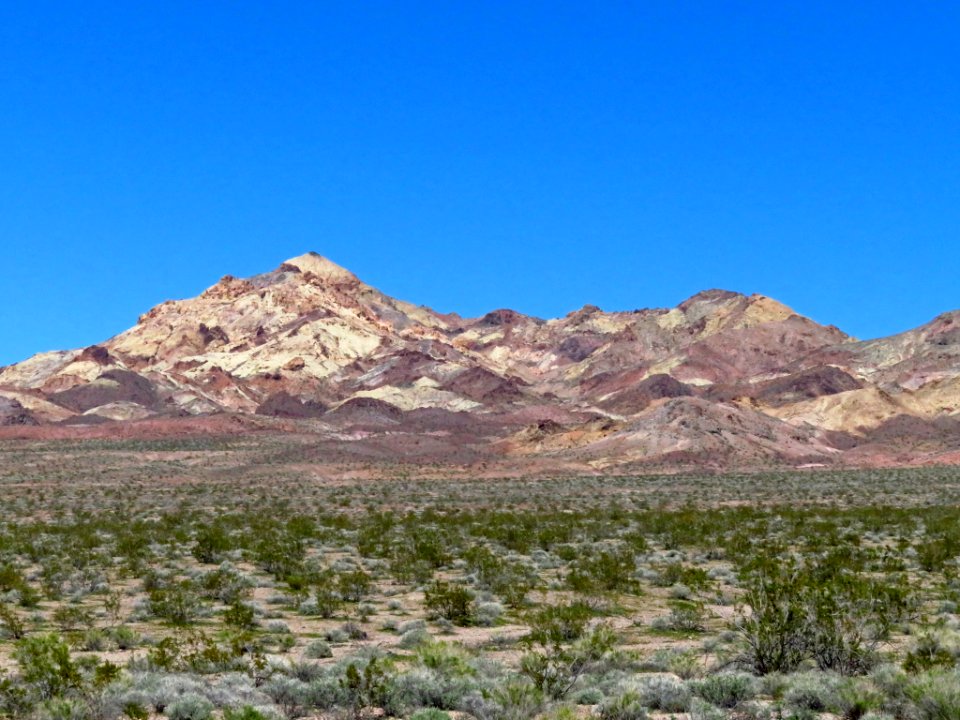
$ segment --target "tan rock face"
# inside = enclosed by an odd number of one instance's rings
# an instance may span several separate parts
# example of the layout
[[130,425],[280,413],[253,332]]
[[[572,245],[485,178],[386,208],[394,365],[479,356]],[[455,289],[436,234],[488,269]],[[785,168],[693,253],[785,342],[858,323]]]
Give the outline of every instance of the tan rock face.
[[310,252],[282,263],[276,270],[245,279],[226,276],[196,298],[163,303],[143,314],[135,326],[98,345],[78,351],[44,353],[0,370],[0,393],[10,425],[97,421],[133,427],[144,420],[237,413],[284,419],[374,455],[405,454],[405,437],[425,456],[443,446],[456,457],[549,457],[558,467],[599,469],[681,463],[720,465],[821,462],[869,458],[868,446],[878,438],[923,436],[925,445],[953,443],[942,422],[960,415],[960,313],[946,313],[921,328],[889,338],[860,343],[833,327],[820,326],[773,299],[718,290],[703,291],[674,308],[608,313],[590,305],[559,319],[541,320],[505,308],[468,320],[390,298],[324,257]]

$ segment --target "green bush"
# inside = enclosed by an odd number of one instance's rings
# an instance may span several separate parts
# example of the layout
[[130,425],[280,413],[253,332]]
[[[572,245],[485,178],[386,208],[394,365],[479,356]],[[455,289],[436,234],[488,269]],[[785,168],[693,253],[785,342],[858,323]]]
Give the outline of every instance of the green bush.
[[953,652],[943,645],[942,641],[933,634],[928,633],[920,636],[906,654],[903,665],[904,669],[912,673],[924,672],[938,668],[950,668],[956,666],[957,661]]
[[341,573],[338,579],[338,587],[340,595],[343,599],[352,602],[359,602],[365,598],[370,592],[372,588],[372,579],[369,574],[358,568],[357,570]]
[[363,710],[369,707],[377,708],[385,706],[386,702],[390,679],[390,673],[384,663],[374,656],[363,666],[362,670],[354,663],[350,663],[346,668],[343,676],[340,681],[340,686],[346,697],[348,706],[355,718],[359,719]]
[[838,688],[831,711],[847,720],[860,720],[870,713],[878,710],[882,707],[884,699],[883,694],[870,682],[862,678],[845,678]]
[[149,720],[150,713],[142,704],[135,701],[128,701],[123,704],[122,711],[124,717],[128,718],[128,720]]
[[579,639],[585,632],[588,624],[594,613],[590,606],[582,602],[576,602],[567,604],[546,605],[527,615],[527,621],[530,627],[528,641],[541,644],[565,643]]
[[83,678],[79,668],[71,657],[67,644],[58,635],[48,634],[25,637],[16,643],[13,655],[19,666],[22,679],[36,692],[41,699],[51,699],[62,695],[68,691],[82,688]]
[[636,592],[639,588],[633,576],[636,566],[634,554],[631,548],[625,546],[614,550],[604,550],[579,557],[572,562],[566,577],[567,585],[574,591],[590,595],[598,593],[627,592]]
[[233,549],[234,544],[227,530],[219,523],[215,522],[200,527],[196,533],[194,545],[191,552],[195,559],[199,562],[209,564],[220,562],[223,558],[224,554]]
[[699,633],[705,631],[705,613],[702,604],[677,602],[668,615],[657,618],[653,621],[653,627],[658,629],[686,633]]
[[185,626],[190,624],[197,618],[200,608],[200,600],[194,589],[193,585],[189,580],[177,583],[173,583],[153,589],[149,593],[150,610],[153,615],[176,626]]
[[657,567],[657,578],[655,584],[662,587],[669,587],[675,585],[683,585],[697,591],[707,590],[712,585],[707,571],[702,568],[688,566],[678,562],[671,562]]
[[257,623],[254,608],[250,605],[237,601],[228,607],[224,613],[224,622],[229,626],[242,630],[249,630],[256,627]]
[[472,595],[466,587],[441,581],[436,581],[425,589],[425,607],[437,616],[450,621],[455,625],[466,626],[473,624],[476,612],[476,606]]
[[436,708],[423,708],[410,715],[410,720],[451,720],[449,713]]
[[317,575],[314,584],[315,598],[314,602],[317,614],[326,619],[333,617],[343,604],[343,598],[338,588],[338,577],[334,571],[327,569]]
[[4,637],[15,640],[22,639],[26,633],[26,629],[24,624],[17,613],[12,607],[5,603],[0,603],[0,637]]
[[919,720],[951,720],[960,717],[960,672],[954,671],[933,671],[922,675],[913,680],[907,688],[907,694],[914,704],[916,716]]
[[552,699],[562,699],[570,693],[581,676],[610,653],[616,642],[616,635],[607,625],[598,625],[568,647],[555,640],[538,641],[531,635],[524,639],[524,645],[530,650],[521,657],[520,672],[532,681],[535,686]]
[[269,720],[268,717],[251,706],[248,705],[238,709],[225,708],[223,712],[223,720]]
[[763,675],[770,673],[788,673],[797,669],[806,657],[808,644],[806,612],[802,602],[801,578],[799,570],[790,562],[776,563],[771,562],[750,573],[745,579],[744,602],[750,609],[740,615],[735,626],[745,645],[744,661],[756,674]]

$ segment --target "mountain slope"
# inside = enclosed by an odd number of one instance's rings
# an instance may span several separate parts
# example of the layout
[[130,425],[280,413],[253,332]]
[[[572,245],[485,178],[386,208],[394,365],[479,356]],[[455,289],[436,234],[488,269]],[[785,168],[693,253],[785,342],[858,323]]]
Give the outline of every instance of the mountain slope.
[[85,349],[41,354],[0,371],[0,433],[44,433],[52,426],[96,425],[103,434],[170,425],[169,433],[223,414],[263,418],[243,427],[312,433],[329,441],[379,449],[379,456],[406,452],[404,442],[419,447],[416,457],[471,458],[471,462],[533,460],[555,467],[601,469],[673,464],[724,466],[778,464],[870,462],[873,434],[899,427],[900,446],[910,447],[910,437],[923,437],[924,456],[960,449],[943,418],[960,414],[960,313],[948,313],[916,330],[886,339],[858,342],[835,327],[821,326],[770,298],[710,289],[672,308],[608,313],[591,306],[548,321],[502,308],[475,319],[443,314],[388,297],[327,259],[310,252],[281,264],[276,270],[244,280],[226,276],[195,299],[164,302],[141,316],[135,326],[100,344]]

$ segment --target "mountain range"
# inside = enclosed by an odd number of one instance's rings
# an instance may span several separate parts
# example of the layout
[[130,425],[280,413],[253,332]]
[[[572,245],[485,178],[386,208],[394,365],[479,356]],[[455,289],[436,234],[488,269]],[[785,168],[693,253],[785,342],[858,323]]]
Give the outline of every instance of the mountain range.
[[166,437],[184,434],[293,435],[337,462],[443,464],[501,472],[634,472],[681,467],[722,468],[904,465],[960,462],[960,311],[949,312],[910,332],[861,342],[835,327],[821,325],[764,296],[708,289],[671,308],[608,313],[589,305],[558,319],[544,320],[502,308],[475,319],[446,314],[389,297],[320,255],[309,253],[282,263],[276,270],[245,279],[226,276],[196,298],[162,303],[141,316],[135,326],[91,348],[42,353],[0,370],[0,438]]

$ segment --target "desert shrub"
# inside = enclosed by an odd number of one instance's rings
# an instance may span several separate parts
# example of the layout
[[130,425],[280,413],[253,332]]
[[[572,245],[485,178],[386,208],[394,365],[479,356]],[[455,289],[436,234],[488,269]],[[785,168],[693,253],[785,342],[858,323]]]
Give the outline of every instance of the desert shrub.
[[736,626],[746,646],[744,661],[758,674],[793,671],[806,659],[812,659],[819,669],[854,675],[868,672],[877,662],[876,646],[889,632],[892,623],[910,613],[916,602],[902,576],[869,577],[862,572],[863,558],[854,553],[851,558],[835,549],[823,556],[809,559],[803,564],[769,554],[759,554],[744,573],[745,601],[751,610],[741,613]]
[[355,663],[350,663],[346,668],[340,682],[340,686],[344,694],[347,706],[351,711],[355,718],[359,718],[363,709],[369,707],[383,707],[387,703],[390,677],[389,669],[378,657],[372,657],[361,668]]
[[860,720],[870,713],[878,710],[882,707],[884,698],[882,693],[871,683],[861,678],[845,678],[842,683],[838,686],[831,711],[847,720]]
[[305,683],[310,683],[324,676],[325,672],[323,667],[319,664],[314,662],[291,660],[287,666],[277,670],[288,676]]
[[29,608],[36,607],[39,600],[38,594],[31,586],[20,570],[11,563],[0,564],[0,594],[13,593],[17,596],[19,605]]
[[310,685],[302,680],[284,675],[279,675],[270,678],[264,685],[262,690],[275,704],[279,706],[286,717],[297,717],[312,704],[313,694]]
[[26,627],[16,611],[9,605],[5,603],[0,603],[0,637],[18,640],[24,637],[26,633]]
[[68,605],[62,605],[54,610],[51,616],[52,621],[59,627],[61,632],[70,632],[91,625],[93,620],[93,616],[91,611],[83,607]]
[[960,555],[960,532],[954,528],[944,529],[943,533],[919,544],[916,549],[916,558],[920,568],[928,572],[942,571],[946,563]]
[[887,712],[899,718],[908,717],[913,711],[912,703],[908,694],[908,690],[913,678],[909,676],[898,666],[891,664],[884,664],[874,669],[870,676],[871,682],[883,696],[882,709]]
[[694,650],[677,650],[670,653],[667,657],[666,669],[670,672],[685,680],[698,677],[702,674],[703,667],[701,655]]
[[598,707],[598,715],[601,720],[647,720],[648,715],[641,694],[635,690],[627,690],[610,698],[603,700]]
[[200,608],[200,600],[191,581],[184,581],[177,583],[172,583],[149,590],[149,604],[150,612],[156,617],[167,621],[176,626],[185,626],[191,624],[198,616]]
[[82,688],[83,679],[80,669],[71,657],[68,646],[59,636],[52,634],[25,637],[16,643],[13,656],[19,666],[21,677],[37,694],[42,699],[49,699],[62,695],[68,691]]
[[702,591],[708,589],[712,584],[706,569],[685,565],[679,562],[670,562],[657,567],[657,576],[655,584],[662,587],[668,587],[678,585],[683,585],[695,591]]
[[225,610],[223,615],[225,624],[231,627],[241,630],[249,630],[254,628],[257,624],[255,611],[252,605],[238,601],[236,601]]
[[337,583],[340,596],[345,600],[351,602],[360,602],[369,594],[372,588],[372,579],[370,575],[361,569],[357,569],[352,571],[342,573],[339,575]]
[[43,720],[87,720],[90,714],[87,705],[76,699],[71,699],[57,698],[44,703],[39,717]]
[[0,717],[9,718],[28,717],[34,708],[36,703],[35,695],[21,682],[7,676],[5,671],[0,671]]
[[423,564],[433,569],[439,569],[448,563],[452,559],[449,550],[451,545],[450,538],[437,527],[424,527],[417,523],[408,525],[405,534],[406,542],[400,542],[397,546],[406,549],[415,562]]
[[285,622],[281,620],[271,620],[266,626],[266,632],[272,634],[289,635],[291,632],[289,625]]
[[232,566],[224,562],[220,567],[200,576],[197,583],[197,590],[202,597],[218,600],[226,604],[233,604],[240,601],[249,594],[250,581],[242,575]]
[[904,669],[912,673],[924,672],[938,668],[950,668],[956,666],[956,656],[943,643],[941,639],[931,633],[925,633],[916,640],[905,656],[903,664]]
[[71,641],[72,645],[84,651],[91,652],[101,652],[107,649],[108,641],[108,636],[104,631],[96,628],[91,628],[82,633],[73,635]]
[[400,648],[411,649],[423,644],[431,642],[432,639],[430,634],[424,627],[414,627],[402,634],[399,644]]
[[580,556],[571,563],[566,578],[566,583],[572,590],[585,594],[594,594],[598,592],[636,592],[638,587],[633,575],[636,569],[634,553],[629,547],[624,546],[614,550],[601,550],[597,552]]
[[493,626],[503,613],[504,609],[503,606],[496,602],[479,603],[476,607],[475,620],[476,624],[486,627]]
[[474,545],[465,552],[463,558],[469,570],[476,575],[480,587],[488,589],[500,597],[509,607],[520,608],[525,604],[528,593],[537,585],[538,577],[535,571],[526,565],[518,562],[511,562],[498,556],[486,545]]
[[314,604],[317,614],[324,618],[332,618],[337,612],[343,603],[343,598],[338,587],[338,576],[333,570],[327,569],[318,574],[314,582]]
[[345,702],[345,695],[340,683],[340,675],[333,669],[320,677],[310,682],[308,689],[310,706],[316,710],[329,710],[342,707]]
[[855,583],[847,583],[846,592],[837,592],[835,586],[840,580],[827,580],[824,586],[816,585],[807,591],[808,634],[809,652],[820,670],[832,670],[845,675],[863,674],[871,669],[877,662],[876,644],[881,633],[874,622],[872,607],[876,602],[865,594],[869,592],[866,585],[855,589]]
[[582,602],[576,602],[568,604],[547,605],[527,615],[527,621],[530,627],[529,641],[540,644],[564,643],[576,640],[583,636],[590,620],[594,614],[590,606]]
[[262,713],[252,706],[247,705],[237,709],[224,708],[223,713],[223,720],[270,720],[267,715]]
[[476,605],[472,595],[466,587],[441,581],[436,581],[425,589],[424,606],[435,615],[448,620],[456,625],[467,626],[474,623],[476,616]]
[[607,625],[599,625],[570,645],[564,645],[560,640],[532,633],[522,641],[528,652],[521,657],[520,670],[536,687],[552,699],[561,699],[571,692],[581,676],[598,663],[612,650],[616,642],[616,635]]
[[728,715],[727,711],[716,706],[698,697],[694,697],[691,702],[689,712],[689,716],[690,720],[727,720]]
[[515,680],[496,687],[490,694],[491,707],[487,711],[487,716],[493,720],[528,720],[538,715],[543,709],[545,705],[545,699],[542,692],[535,686],[528,682]]
[[754,679],[749,675],[737,673],[719,673],[691,683],[691,688],[694,694],[712,704],[722,708],[732,708],[745,701],[753,698],[756,693]]
[[198,631],[188,631],[164,638],[149,649],[142,663],[144,669],[169,672],[178,671],[190,671],[203,674],[247,669],[262,660],[259,646],[245,642],[245,638],[239,635],[230,637],[221,642],[210,636]]
[[642,704],[648,708],[671,713],[685,712],[689,709],[691,698],[690,691],[683,682],[667,675],[644,677],[637,685]]
[[841,684],[840,678],[835,675],[817,672],[807,672],[791,676],[789,680],[789,686],[784,695],[785,705],[793,711],[804,711],[825,712],[839,705],[839,695]]
[[479,688],[472,673],[446,672],[442,669],[419,666],[394,677],[390,683],[384,702],[384,709],[392,714],[399,716],[409,708],[430,707],[445,710],[454,710],[460,708],[465,697]]
[[215,521],[201,526],[196,533],[193,547],[191,553],[198,562],[209,564],[220,562],[225,554],[234,548],[235,544],[232,540],[228,531],[221,523]]
[[213,714],[214,706],[211,702],[201,695],[195,694],[188,694],[172,702],[165,710],[166,716],[171,720],[210,720]]
[[591,687],[587,686],[575,693],[572,698],[573,702],[578,705],[599,705],[605,699],[605,695],[602,689],[598,687]]
[[352,622],[343,623],[340,628],[349,640],[363,640],[367,639],[368,635],[362,627],[356,623]]
[[330,643],[335,644],[339,644],[347,642],[349,639],[349,634],[339,627],[334,628],[330,628],[324,632],[324,639]]
[[907,694],[914,704],[916,717],[920,720],[949,720],[960,716],[960,672],[954,671],[935,671],[923,674],[912,681],[907,688]]
[[450,715],[445,711],[435,708],[423,708],[416,711],[410,715],[410,720],[451,720]]
[[305,554],[305,544],[303,538],[284,529],[273,527],[262,528],[259,538],[253,549],[253,559],[263,570],[269,573],[279,580],[283,580],[290,576],[301,573]]
[[296,637],[289,633],[272,635],[268,640],[276,652],[282,654],[288,652],[296,646],[297,642]]
[[120,625],[107,629],[107,636],[119,650],[129,650],[140,645],[141,638],[137,631],[126,625]]
[[687,633],[697,633],[705,631],[705,614],[702,604],[692,603],[676,603],[668,615],[655,618],[651,625],[656,629]]
[[757,674],[763,675],[774,672],[789,673],[798,668],[807,655],[806,614],[802,601],[800,572],[792,563],[774,563],[770,562],[744,578],[745,589],[744,600],[750,611],[738,617],[736,627],[746,647],[743,657],[744,662]]
[[467,650],[460,645],[444,642],[430,642],[419,647],[415,653],[416,663],[431,670],[435,670],[447,676],[461,676],[472,675],[474,671],[470,664],[470,656]]
[[329,643],[323,640],[314,640],[307,645],[304,652],[305,657],[312,659],[320,659],[332,657],[332,651]]
[[123,704],[121,710],[122,716],[130,720],[149,720],[150,714],[145,706],[135,701],[128,701]]

